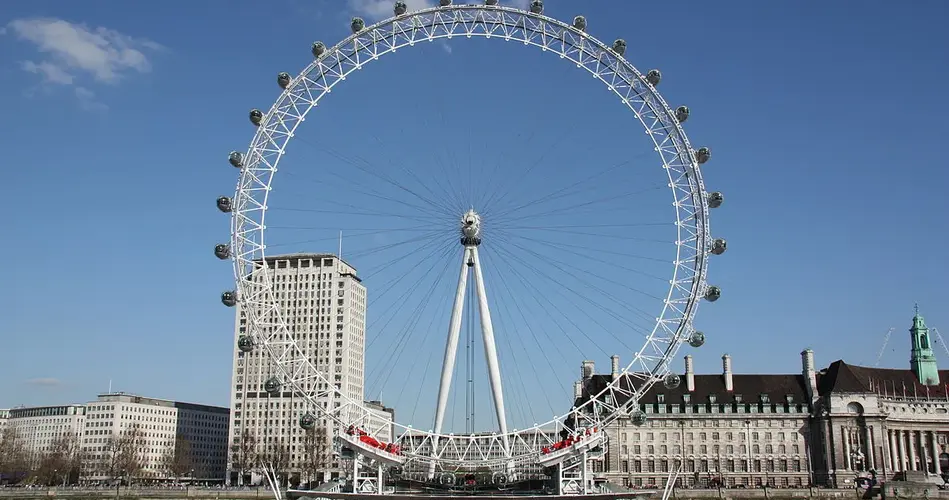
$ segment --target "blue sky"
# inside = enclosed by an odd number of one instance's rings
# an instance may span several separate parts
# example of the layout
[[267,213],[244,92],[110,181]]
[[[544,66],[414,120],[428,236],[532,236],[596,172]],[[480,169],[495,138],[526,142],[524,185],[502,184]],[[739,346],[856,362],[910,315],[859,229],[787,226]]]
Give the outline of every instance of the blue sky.
[[[87,401],[109,387],[159,397],[227,405],[234,315],[216,297],[232,281],[230,267],[211,256],[213,244],[227,239],[228,220],[212,206],[215,196],[232,193],[237,173],[224,161],[228,150],[244,150],[254,133],[246,118],[249,107],[267,108],[277,95],[276,72],[298,73],[310,60],[309,45],[316,39],[331,43],[346,36],[351,15],[378,16],[390,3],[278,0],[265,13],[256,4],[213,1],[175,5],[39,2],[9,4],[0,37],[0,94],[6,116],[4,167],[9,194],[0,201],[11,222],[1,251],[9,267],[0,293],[2,348],[0,407]],[[694,144],[711,146],[714,157],[705,168],[708,187],[725,192],[727,204],[713,213],[712,232],[729,240],[729,251],[711,262],[710,280],[725,289],[720,302],[702,305],[696,324],[708,334],[707,344],[694,353],[699,371],[719,371],[721,354],[729,351],[739,372],[798,372],[800,349],[814,347],[820,365],[839,359],[873,365],[887,329],[896,328],[881,365],[906,367],[911,309],[916,301],[932,327],[947,325],[946,213],[944,147],[949,38],[941,24],[949,12],[945,2],[921,1],[896,9],[887,2],[687,3],[566,2],[547,2],[547,14],[565,20],[584,13],[595,37],[629,41],[628,59],[642,70],[659,67],[665,76],[659,89],[671,104],[689,104],[693,113],[686,128]],[[368,66],[325,102],[285,158],[286,181],[275,186],[272,242],[289,250],[336,251],[336,231],[369,235],[369,228],[406,229],[389,220],[316,215],[347,182],[382,190],[379,180],[361,179],[335,153],[358,155],[373,164],[410,163],[424,180],[449,163],[467,183],[474,199],[503,185],[522,201],[620,162],[647,163],[631,115],[587,75],[540,51],[481,40],[420,45]],[[446,253],[429,277],[448,265],[435,311],[414,316],[390,297],[370,307],[370,364],[397,352],[386,343],[411,330],[414,356],[377,370],[368,390],[424,422],[431,411],[425,398],[385,383],[394,374],[420,378],[425,395],[434,391],[422,368],[437,371],[458,255]],[[495,312],[496,329],[514,339],[505,362],[512,398],[541,391],[556,401],[535,401],[545,418],[579,371],[578,355],[591,356],[606,370],[606,355],[637,339],[577,338],[578,347],[551,332],[566,322],[550,317],[535,326],[551,335],[542,352],[517,343],[530,330],[501,305]],[[379,268],[381,275],[367,280],[370,297],[406,268],[388,265],[399,253],[379,254],[375,249],[398,239],[380,235],[344,240],[344,251],[364,275]],[[488,293],[497,304],[530,294],[501,249],[486,256]],[[663,222],[663,198],[643,195],[623,210],[550,218],[538,224],[565,225],[633,214],[637,223]],[[651,186],[645,175],[602,182],[593,197]],[[484,422],[491,413],[480,382],[478,410]],[[359,206],[394,213],[394,208],[361,200]],[[665,259],[667,247],[636,250]],[[561,243],[595,244],[560,233]],[[638,272],[669,273],[669,269],[641,267]],[[578,329],[596,329],[588,321],[576,318]],[[949,367],[946,351],[937,345],[937,357]],[[382,319],[388,306],[395,310],[393,323]],[[543,164],[517,183],[534,162]],[[640,236],[658,238],[644,225]]]

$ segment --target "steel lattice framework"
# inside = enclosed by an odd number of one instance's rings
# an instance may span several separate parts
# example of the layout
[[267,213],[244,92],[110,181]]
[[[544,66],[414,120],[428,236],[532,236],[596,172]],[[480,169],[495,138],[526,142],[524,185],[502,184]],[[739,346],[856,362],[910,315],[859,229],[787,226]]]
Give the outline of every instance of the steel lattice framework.
[[[396,424],[397,436],[405,461],[439,462],[444,467],[458,467],[474,463],[496,467],[539,462],[542,449],[557,439],[535,429],[554,430],[601,427],[628,413],[645,391],[669,374],[668,362],[694,334],[692,323],[699,301],[707,292],[706,267],[713,246],[708,223],[709,202],[699,165],[703,161],[692,147],[676,115],[645,75],[625,60],[620,49],[605,44],[583,31],[584,26],[573,26],[535,12],[494,5],[448,5],[399,15],[365,28],[354,20],[353,34],[332,47],[326,49],[296,77],[292,77],[272,107],[258,118],[258,129],[247,152],[237,162],[241,172],[232,207],[232,235],[230,251],[237,283],[235,293],[248,321],[248,337],[271,358],[276,376],[306,399],[312,411],[335,421],[339,426],[362,425],[371,433],[369,411],[362,401],[353,401],[336,389],[329,374],[321,373],[289,332],[266,267],[265,222],[272,180],[284,152],[306,115],[348,75],[384,55],[421,43],[440,39],[484,37],[533,46],[576,64],[608,87],[629,108],[651,138],[672,190],[678,235],[670,288],[652,333],[616,381],[565,415],[530,429],[490,435],[439,435]],[[325,408],[317,400],[331,393],[338,406]],[[306,390],[308,386],[318,387],[320,383],[331,388],[322,393]]]

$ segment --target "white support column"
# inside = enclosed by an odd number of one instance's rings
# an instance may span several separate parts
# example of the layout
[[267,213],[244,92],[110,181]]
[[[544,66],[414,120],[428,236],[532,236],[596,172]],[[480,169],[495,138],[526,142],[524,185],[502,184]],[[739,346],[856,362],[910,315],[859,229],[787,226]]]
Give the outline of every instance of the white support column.
[[474,264],[474,276],[479,305],[482,334],[490,382],[500,433],[505,435],[504,443],[505,451],[509,456],[511,452],[506,435],[508,431],[506,421],[502,384],[492,323],[478,251],[478,247],[472,247],[469,251]]
[[937,436],[936,431],[930,432],[931,442],[934,464],[934,470],[936,475],[941,475],[942,471],[941,468],[939,448]]
[[919,449],[920,461],[921,465],[920,467],[922,471],[929,475],[928,457],[929,451],[927,447],[926,431],[919,431]]
[[[450,317],[449,334],[446,345],[440,382],[434,426],[434,433],[441,432],[450,391],[463,314],[463,310],[471,249],[466,247],[463,253],[463,258],[451,315]],[[433,441],[433,448],[437,445]]]
[[905,433],[901,429],[896,431],[898,445],[900,454],[900,471],[904,472],[908,470],[907,447],[905,441]]
[[376,494],[383,495],[384,493],[383,466],[380,462],[377,466],[377,489]]
[[876,468],[875,459],[874,441],[873,438],[872,429],[869,425],[864,428],[866,447],[866,459],[867,461],[866,466],[867,470],[872,470]]
[[582,468],[581,474],[582,482],[582,494],[586,495],[590,493],[589,489],[589,474],[588,467],[589,469],[588,452],[583,450],[582,455],[582,460],[581,464]]
[[918,470],[917,463],[917,458],[916,441],[915,437],[916,431],[910,430],[907,433],[907,438],[909,446],[909,470],[916,471]]
[[842,437],[844,445],[844,460],[845,470],[852,470],[851,444],[850,440],[851,436],[850,430],[847,428],[842,428]]
[[[434,425],[433,429],[436,434],[441,433],[450,392],[462,320],[465,295],[469,270],[471,248],[466,246],[464,248],[461,268],[450,318],[449,333],[446,344],[438,395]],[[429,464],[429,480],[435,477],[435,460]],[[436,454],[439,442],[433,437],[431,446],[433,456]]]
[[895,434],[892,430],[888,429],[886,431],[888,438],[889,448],[890,466],[890,470],[895,472],[900,469],[899,464],[899,456],[898,449],[896,443],[896,439]]

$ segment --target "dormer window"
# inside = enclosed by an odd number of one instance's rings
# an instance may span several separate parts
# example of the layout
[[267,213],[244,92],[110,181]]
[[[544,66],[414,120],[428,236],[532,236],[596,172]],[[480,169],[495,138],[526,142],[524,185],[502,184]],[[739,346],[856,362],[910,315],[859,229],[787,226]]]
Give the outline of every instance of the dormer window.
[[686,403],[690,403],[691,399],[691,395],[689,394],[683,394],[683,402]]
[[763,403],[769,403],[770,401],[768,394],[762,393],[760,396],[760,401]]
[[788,394],[787,396],[786,394],[786,402],[789,404],[793,404],[794,400],[794,399],[793,395]]
[[663,404],[665,403],[665,399],[664,394],[658,394],[657,397],[657,403],[659,404]]
[[714,404],[716,403],[717,397],[715,394],[710,394],[709,397],[709,403]]
[[734,394],[734,399],[736,403],[741,403],[742,401],[742,395],[740,394]]

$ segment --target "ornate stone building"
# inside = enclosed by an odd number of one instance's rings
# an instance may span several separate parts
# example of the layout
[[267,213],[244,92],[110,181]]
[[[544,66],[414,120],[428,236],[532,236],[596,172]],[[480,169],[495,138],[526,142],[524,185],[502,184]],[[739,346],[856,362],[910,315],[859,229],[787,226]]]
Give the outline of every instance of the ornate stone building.
[[[638,407],[649,416],[644,426],[635,427],[629,418],[620,418],[607,429],[609,444],[604,458],[591,464],[596,478],[631,487],[661,487],[673,467],[681,466],[680,486],[701,487],[717,484],[752,487],[768,484],[777,487],[793,487],[811,484],[844,487],[871,470],[886,478],[913,476],[937,481],[940,471],[949,471],[947,440],[949,430],[949,371],[937,371],[928,330],[917,312],[911,330],[911,368],[907,370],[871,368],[849,365],[840,359],[817,371],[812,349],[801,352],[801,374],[734,374],[730,355],[724,354],[721,374],[694,374],[692,357],[686,355],[682,385],[671,390],[658,383],[640,401]],[[584,361],[575,391],[579,403],[595,394],[619,374],[619,357],[613,356],[611,374],[596,374],[593,361]]]

